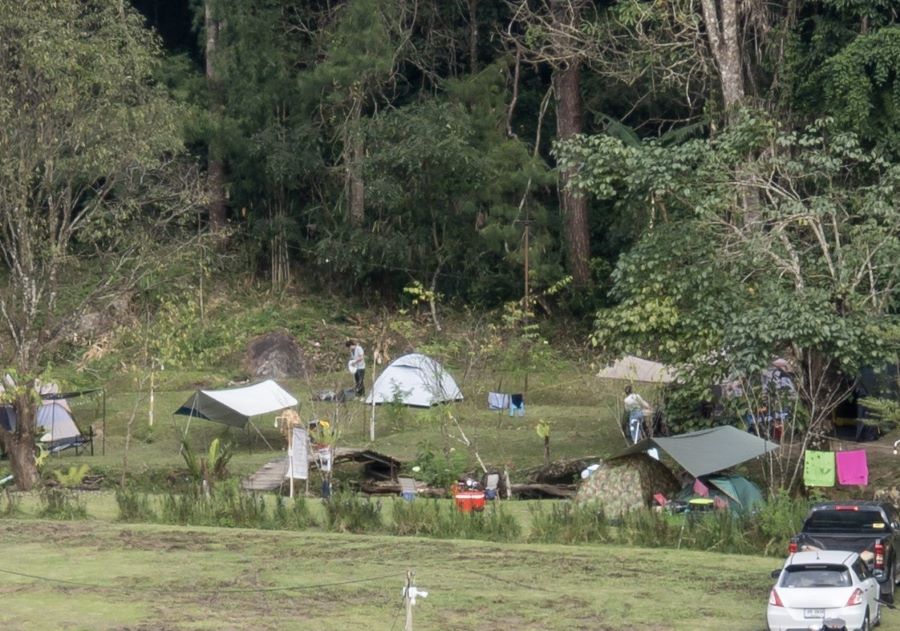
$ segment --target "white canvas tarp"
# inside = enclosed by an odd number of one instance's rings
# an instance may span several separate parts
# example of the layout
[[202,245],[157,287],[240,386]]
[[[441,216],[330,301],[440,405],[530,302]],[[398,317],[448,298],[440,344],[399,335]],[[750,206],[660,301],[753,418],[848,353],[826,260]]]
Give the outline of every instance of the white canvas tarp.
[[388,365],[375,382],[372,390],[366,399],[366,403],[373,404],[390,403],[396,401],[409,406],[428,407],[446,402],[462,400],[463,396],[454,379],[436,360],[418,353],[412,353],[399,358]]
[[667,366],[661,363],[628,355],[617,360],[599,371],[597,377],[605,379],[612,379],[635,382],[654,383],[673,383],[676,379],[674,372]]
[[271,379],[260,383],[238,388],[218,390],[198,390],[174,414],[196,417],[244,429],[252,417],[275,412],[298,406],[298,400]]

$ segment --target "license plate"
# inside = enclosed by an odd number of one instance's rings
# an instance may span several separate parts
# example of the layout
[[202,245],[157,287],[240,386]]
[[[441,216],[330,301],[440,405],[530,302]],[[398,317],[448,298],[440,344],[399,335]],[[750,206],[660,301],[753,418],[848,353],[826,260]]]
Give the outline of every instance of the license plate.
[[825,614],[825,609],[815,608],[817,609],[804,609],[804,618],[824,618]]

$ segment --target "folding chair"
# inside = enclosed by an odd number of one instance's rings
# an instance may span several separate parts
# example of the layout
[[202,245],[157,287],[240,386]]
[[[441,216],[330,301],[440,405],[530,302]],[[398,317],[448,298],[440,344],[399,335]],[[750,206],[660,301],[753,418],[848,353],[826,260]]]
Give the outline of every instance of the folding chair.
[[398,477],[398,482],[400,483],[401,491],[400,493],[402,498],[407,501],[412,501],[415,497],[417,493],[416,484],[414,478],[402,477]]
[[485,478],[484,487],[485,499],[492,500],[497,498],[500,475],[496,473],[487,474]]

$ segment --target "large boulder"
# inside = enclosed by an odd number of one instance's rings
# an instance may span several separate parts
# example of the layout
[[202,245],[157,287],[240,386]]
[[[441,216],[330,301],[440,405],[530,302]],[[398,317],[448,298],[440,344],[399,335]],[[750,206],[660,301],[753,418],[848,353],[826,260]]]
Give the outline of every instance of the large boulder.
[[277,330],[255,337],[248,344],[244,362],[244,368],[247,374],[253,378],[258,377],[275,379],[297,377],[305,377],[309,375],[309,368],[304,354],[294,338],[287,331]]

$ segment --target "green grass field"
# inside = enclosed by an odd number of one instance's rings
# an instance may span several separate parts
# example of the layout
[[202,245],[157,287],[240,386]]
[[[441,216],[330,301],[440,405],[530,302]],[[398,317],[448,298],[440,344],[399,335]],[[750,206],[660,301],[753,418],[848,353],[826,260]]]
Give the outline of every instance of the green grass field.
[[[415,609],[415,629],[762,630],[771,572],[781,559],[635,547],[510,544],[326,533],[316,528],[301,532],[259,531],[115,523],[117,511],[111,492],[87,493],[88,520],[56,523],[32,518],[35,499],[22,500],[25,516],[0,519],[0,629],[110,629],[140,631],[163,629],[402,629],[401,592],[407,570],[414,570],[417,584],[431,593]],[[543,445],[533,428],[540,419],[551,422],[551,457],[609,456],[625,444],[618,428],[620,385],[598,383],[584,366],[531,377],[524,419],[486,410],[486,392],[496,386],[492,374],[469,376],[461,385],[467,400],[451,407],[458,427],[434,411],[376,408],[376,441],[368,442],[369,408],[357,403],[342,405],[310,402],[312,391],[349,385],[349,375],[337,373],[307,381],[283,383],[300,399],[303,418],[328,418],[341,427],[341,445],[373,448],[406,460],[413,458],[422,444],[464,451],[474,472],[474,451],[461,443],[460,428],[489,467],[507,467],[514,479],[524,470],[543,463]],[[154,489],[185,469],[178,446],[187,421],[170,413],[188,398],[194,383],[183,374],[163,380],[155,395],[155,425],[148,426],[148,394],[123,381],[109,385],[105,434],[95,442],[95,456],[64,454],[48,458],[48,471],[85,463],[106,476],[108,485],[118,482],[122,470],[127,423],[134,415],[128,457],[129,480]],[[269,417],[255,422],[273,451],[255,431],[232,432],[237,451],[229,467],[233,476],[244,476],[280,454],[280,438]],[[194,419],[186,436],[200,450],[222,432],[221,425]],[[78,421],[102,428],[95,401],[75,408]],[[505,505],[528,532],[528,502],[515,501]],[[892,462],[873,463],[873,477],[896,477]],[[900,613],[886,612],[882,629],[900,629]]]
[[415,584],[431,592],[413,610],[416,629],[666,629],[761,630],[770,572],[779,563],[769,559],[666,550],[588,546],[501,545],[475,542],[326,534],[124,525],[99,521],[63,522],[0,520],[3,581],[0,625],[5,629],[402,629],[401,592],[407,570],[415,571]]

